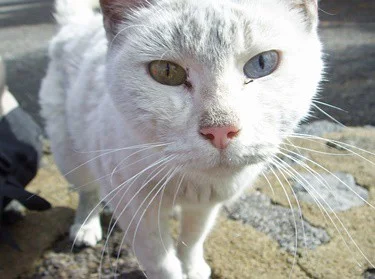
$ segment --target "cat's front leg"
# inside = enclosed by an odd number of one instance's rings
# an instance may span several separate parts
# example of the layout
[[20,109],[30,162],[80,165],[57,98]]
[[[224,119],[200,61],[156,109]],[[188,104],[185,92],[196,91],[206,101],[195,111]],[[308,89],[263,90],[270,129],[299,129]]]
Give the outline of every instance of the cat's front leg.
[[[159,204],[159,196],[150,201],[152,195],[148,198],[137,198],[130,203],[131,208],[125,212],[117,212],[120,225],[126,234],[125,237],[126,241],[132,248],[140,264],[145,270],[148,279],[183,279],[182,274],[181,262],[177,257],[173,241],[169,232],[169,221],[170,207],[164,206]],[[119,208],[124,208],[125,204]],[[145,200],[146,202],[142,205]]]
[[182,263],[184,275],[186,279],[208,279],[211,274],[211,270],[204,258],[203,244],[207,236],[215,221],[218,212],[221,206],[219,204],[214,206],[191,208],[183,208],[182,212],[181,233],[178,248],[178,256]]
[[90,187],[84,187],[80,189],[79,196],[79,203],[75,217],[74,223],[70,229],[70,239],[78,246],[85,246],[94,247],[102,238],[102,230],[100,220],[100,213],[101,208],[98,190],[99,185],[90,185]]

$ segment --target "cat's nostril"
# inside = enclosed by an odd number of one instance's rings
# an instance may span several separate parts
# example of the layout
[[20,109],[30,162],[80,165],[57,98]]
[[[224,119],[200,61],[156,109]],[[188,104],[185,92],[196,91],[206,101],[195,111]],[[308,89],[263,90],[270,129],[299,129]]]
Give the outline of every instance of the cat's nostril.
[[240,131],[237,127],[231,126],[227,126],[223,127],[211,127],[203,128],[200,130],[200,134],[206,139],[211,141],[211,142],[216,148],[221,149],[225,149],[229,144],[231,140],[232,139],[238,135]]
[[238,136],[239,132],[239,130],[235,130],[237,131],[232,131],[227,134],[227,136],[230,140],[231,139],[235,137]]
[[201,135],[205,138],[209,140],[214,140],[215,138],[216,137],[212,134],[205,134],[201,132]]

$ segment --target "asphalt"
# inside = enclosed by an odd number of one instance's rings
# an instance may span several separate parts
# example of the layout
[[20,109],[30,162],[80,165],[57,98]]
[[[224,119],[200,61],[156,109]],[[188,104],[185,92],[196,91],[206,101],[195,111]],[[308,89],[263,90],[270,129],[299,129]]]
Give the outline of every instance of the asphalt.
[[[338,120],[346,125],[375,125],[375,0],[358,1],[354,0],[321,0],[320,5],[320,12],[321,22],[320,31],[325,48],[325,57],[327,69],[324,82],[320,93],[321,101],[342,108],[346,113],[320,104],[321,108]],[[38,123],[43,123],[38,112],[37,96],[41,80],[45,73],[48,60],[46,52],[48,42],[56,31],[56,27],[53,19],[53,0],[0,0],[0,54],[4,59],[7,65],[8,86],[23,108],[31,114]],[[323,113],[317,111],[316,117],[327,118]]]

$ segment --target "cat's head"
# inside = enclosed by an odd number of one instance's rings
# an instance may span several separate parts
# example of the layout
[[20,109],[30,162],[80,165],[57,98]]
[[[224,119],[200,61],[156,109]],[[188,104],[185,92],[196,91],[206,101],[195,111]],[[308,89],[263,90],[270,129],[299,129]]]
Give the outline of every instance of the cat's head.
[[108,64],[108,82],[114,102],[139,138],[145,142],[161,142],[172,143],[163,149],[166,154],[178,154],[177,161],[193,168],[214,168],[220,166],[239,166],[256,163],[274,154],[285,135],[293,131],[300,121],[308,115],[312,100],[316,93],[322,70],[321,46],[317,33],[318,13],[316,0],[111,0],[101,0],[105,27],[109,41]]

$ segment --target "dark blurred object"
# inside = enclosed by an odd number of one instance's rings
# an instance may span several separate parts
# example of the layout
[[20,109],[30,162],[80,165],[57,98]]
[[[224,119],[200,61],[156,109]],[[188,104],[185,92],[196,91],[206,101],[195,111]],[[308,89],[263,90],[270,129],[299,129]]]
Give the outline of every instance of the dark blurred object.
[[360,1],[356,0],[319,0],[320,16],[320,20],[341,23],[365,23],[374,22],[375,1],[371,0],[364,0]]
[[[323,41],[325,56],[326,68],[325,81],[322,85],[322,90],[320,93],[320,101],[343,109],[344,112],[322,104],[318,104],[320,108],[345,125],[359,126],[366,125],[375,125],[375,0],[320,0],[320,34]],[[323,119],[329,118],[325,115],[316,109],[316,116]]]
[[[42,152],[41,136],[42,132],[39,126],[19,107],[13,107],[15,102],[9,101],[11,96],[7,90],[5,84],[5,73],[4,66],[0,57],[0,141],[0,222],[3,217],[4,209],[13,199],[18,201],[28,209],[41,211],[49,209],[51,206],[47,201],[40,197],[25,190],[26,185],[35,177]],[[16,243],[1,223],[0,224],[0,242],[4,242],[19,250]],[[6,106],[12,106],[10,110]]]
[[54,20],[52,13],[54,5],[55,0],[0,0],[0,7],[1,11],[0,16],[0,26],[5,27],[30,24],[38,24],[47,22],[52,23]]

